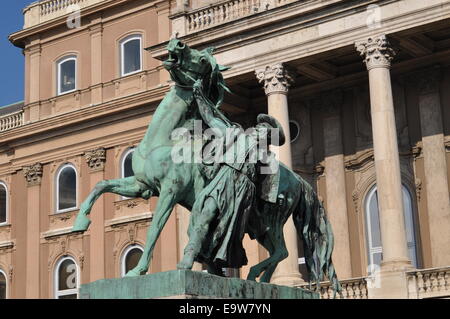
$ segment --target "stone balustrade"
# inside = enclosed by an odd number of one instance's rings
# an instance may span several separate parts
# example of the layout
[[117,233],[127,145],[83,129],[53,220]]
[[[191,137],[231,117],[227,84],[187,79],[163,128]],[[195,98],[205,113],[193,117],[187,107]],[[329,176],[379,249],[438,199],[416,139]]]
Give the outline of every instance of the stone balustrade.
[[19,111],[21,112],[17,112],[0,117],[0,132],[2,132],[18,127],[22,126],[24,124],[24,120],[23,111]]
[[206,7],[201,8],[190,11],[184,15],[186,25],[185,28],[187,34],[203,30],[228,22],[233,21],[270,9],[286,5],[300,0],[227,0],[225,1],[219,1]]
[[[336,294],[336,299],[368,299],[368,293],[367,280],[364,276],[360,278],[354,278],[340,281],[342,289],[342,295]],[[333,299],[334,293],[330,282],[322,282],[319,289],[320,293],[321,299]],[[302,285],[301,288],[309,289],[309,285]],[[310,289],[315,290],[315,285],[312,285]]]
[[111,1],[109,0],[47,0],[43,1],[37,1],[33,3],[24,9],[24,15],[25,19],[24,28],[27,28],[46,22],[62,16],[69,15],[76,11],[95,4],[106,1]]
[[411,299],[438,298],[450,298],[450,265],[449,267],[435,268],[420,270],[411,271],[407,273],[409,297]]

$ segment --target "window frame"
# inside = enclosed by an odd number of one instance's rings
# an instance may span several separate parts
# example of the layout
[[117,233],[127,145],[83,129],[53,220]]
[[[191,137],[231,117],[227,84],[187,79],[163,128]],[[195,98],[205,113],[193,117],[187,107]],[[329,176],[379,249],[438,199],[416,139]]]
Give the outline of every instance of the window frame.
[[[59,297],[76,294],[77,298],[78,299],[79,299],[80,277],[80,270],[77,263],[73,257],[71,256],[62,256],[55,265],[54,270],[53,278],[54,282],[54,299],[59,299]],[[62,264],[62,263],[67,260],[71,260],[75,265],[76,269],[76,286],[78,286],[74,289],[69,289],[62,292],[59,289],[59,270]]]
[[[78,179],[78,173],[74,165],[73,165],[69,163],[62,165],[58,170],[57,175],[56,173],[55,194],[56,201],[55,203],[56,207],[55,212],[58,214],[76,210],[78,209],[78,198],[79,194],[78,189],[79,184]],[[60,210],[59,207],[59,179],[62,171],[67,168],[72,168],[75,172],[75,206],[73,207]]]
[[[74,92],[77,90],[78,72],[78,65],[77,56],[75,55],[70,55],[62,58],[57,61],[57,94],[58,96]],[[61,65],[71,60],[75,61],[75,87],[74,89],[62,92],[61,89]]]
[[[416,222],[416,213],[413,198],[409,189],[406,185],[402,183],[402,198],[403,204],[405,199],[403,196],[403,191],[405,190],[408,196],[408,199],[410,202],[411,209],[409,213],[404,209],[403,214],[405,225],[405,229],[407,233],[408,231],[406,228],[406,222],[407,214],[410,214],[409,218],[411,218],[412,228],[413,242],[409,242],[407,237],[406,239],[407,243],[408,256],[411,260],[412,265],[417,268],[420,264],[418,236],[418,230]],[[366,253],[368,260],[368,265],[375,265],[373,261],[373,254],[378,253],[383,254],[382,245],[379,247],[372,248],[372,227],[370,223],[370,211],[369,207],[370,201],[372,197],[377,192],[378,188],[376,184],[374,184],[367,193],[365,197],[364,207],[366,235]],[[412,260],[409,254],[409,250],[413,247],[414,249],[414,254],[415,260]],[[381,228],[381,224],[379,212],[380,209],[378,204],[378,216],[380,227]],[[381,234],[381,229],[380,230],[380,236]]]
[[3,271],[0,267],[0,274],[4,276],[6,285],[5,290],[6,294],[5,295],[5,299],[8,299],[9,297],[9,284],[8,277],[5,271]]
[[0,181],[0,186],[3,186],[5,189],[6,194],[5,198],[6,202],[6,211],[5,222],[1,222],[0,220],[0,227],[8,225],[9,221],[9,201],[8,190],[8,186],[2,181]]
[[[119,41],[120,63],[120,76],[123,77],[138,73],[143,71],[143,56],[142,52],[143,48],[143,38],[142,34],[133,34],[125,37]],[[134,40],[139,40],[140,50],[139,49],[140,57],[140,67],[138,70],[126,73],[125,72],[125,57],[124,50],[126,43],[127,43]]]
[[134,244],[127,246],[127,247],[122,253],[120,263],[120,274],[122,279],[126,274],[126,259],[128,254],[134,249],[138,249],[142,251],[142,253],[144,252],[144,248],[142,245],[138,244]]
[[[133,147],[128,149],[122,154],[120,165],[120,171],[121,169],[120,176],[122,178],[126,178],[125,175],[125,160],[128,156],[130,154],[135,152],[136,148],[137,147]],[[120,198],[123,200],[127,200],[132,198],[130,197],[122,196]]]
[[[369,207],[372,196],[374,196],[377,191],[377,186],[373,185],[370,189],[365,198],[365,205],[364,203],[365,210],[365,214],[366,236],[366,243],[367,241],[366,253],[368,257],[368,265],[375,265],[373,261],[373,255],[377,253],[382,253],[382,242],[380,247],[373,248],[372,241],[372,229],[371,220],[369,215],[371,211]],[[380,230],[380,239],[381,237],[381,228]],[[378,215],[379,213],[379,205],[378,207]]]
[[125,178],[125,161],[128,156],[133,153],[136,149],[137,148],[133,147],[128,149],[123,153],[121,160],[120,166],[121,172],[120,176],[122,177],[120,178]]

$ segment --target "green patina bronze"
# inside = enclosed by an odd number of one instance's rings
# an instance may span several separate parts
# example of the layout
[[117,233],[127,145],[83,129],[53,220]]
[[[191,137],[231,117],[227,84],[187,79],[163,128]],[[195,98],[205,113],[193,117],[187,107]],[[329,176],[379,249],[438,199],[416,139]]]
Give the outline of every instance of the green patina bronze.
[[163,298],[210,299],[208,298],[231,299],[319,299],[319,294],[304,289],[294,288],[263,283],[258,283],[237,278],[225,278],[201,272],[197,272],[186,270],[178,270],[174,271],[164,272],[138,277],[99,280],[93,283],[82,285],[80,291],[80,299],[159,299]]
[[[173,160],[172,152],[177,143],[172,137],[174,130],[181,128],[192,129],[194,121],[201,121],[206,128],[213,128],[219,137],[224,135],[227,129],[239,128],[238,124],[231,122],[220,110],[226,88],[221,72],[227,69],[216,62],[211,48],[200,51],[190,48],[177,39],[173,39],[168,44],[169,58],[163,63],[175,84],[157,108],[144,138],[134,152],[132,162],[134,176],[122,179],[101,181],[82,204],[73,229],[74,233],[87,231],[90,224],[88,216],[95,201],[104,193],[109,192],[128,197],[148,199],[153,196],[159,196],[156,211],[148,231],[146,246],[137,267],[128,273],[127,278],[147,273],[155,244],[175,205],[179,204],[191,211],[189,230],[189,241],[178,269],[187,270],[192,268],[194,261],[204,262],[211,274],[222,275],[222,267],[238,268],[248,263],[242,244],[243,235],[247,233],[267,249],[271,257],[252,267],[247,279],[254,281],[259,277],[261,282],[269,282],[277,264],[288,256],[283,235],[283,226],[291,215],[304,245],[305,258],[311,281],[318,282],[328,277],[337,292],[340,288],[331,258],[333,247],[333,235],[322,204],[310,185],[299,176],[281,163],[276,173],[265,175],[259,173],[261,162],[241,161],[232,164],[185,161],[180,163]],[[266,115],[260,115],[253,135],[237,134],[234,140],[238,150],[233,156],[246,158],[264,141],[274,145],[282,145],[285,141],[281,127],[276,120]],[[280,140],[271,140],[267,134],[267,128],[277,128],[280,133]],[[206,144],[204,137],[197,137],[194,143]]]

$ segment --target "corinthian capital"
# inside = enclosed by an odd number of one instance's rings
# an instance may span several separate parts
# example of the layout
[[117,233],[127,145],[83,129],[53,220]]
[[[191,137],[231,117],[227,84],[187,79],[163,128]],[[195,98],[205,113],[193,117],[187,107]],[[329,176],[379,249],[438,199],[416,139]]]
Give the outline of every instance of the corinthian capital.
[[386,68],[390,68],[391,62],[395,56],[396,52],[392,47],[385,35],[374,37],[370,37],[365,41],[357,42],[355,45],[356,49],[364,59],[368,70],[379,67]]
[[30,166],[23,167],[23,173],[29,187],[31,186],[40,185],[41,183],[43,172],[43,168],[42,164],[38,163],[35,164]]
[[256,76],[259,82],[263,84],[267,96],[273,93],[278,93],[287,94],[289,88],[293,82],[293,79],[282,63],[278,63],[270,66],[267,66],[263,69],[256,71]]
[[85,155],[85,159],[89,167],[91,172],[100,171],[104,170],[104,166],[106,161],[106,150],[103,148],[98,148],[98,149],[86,152]]

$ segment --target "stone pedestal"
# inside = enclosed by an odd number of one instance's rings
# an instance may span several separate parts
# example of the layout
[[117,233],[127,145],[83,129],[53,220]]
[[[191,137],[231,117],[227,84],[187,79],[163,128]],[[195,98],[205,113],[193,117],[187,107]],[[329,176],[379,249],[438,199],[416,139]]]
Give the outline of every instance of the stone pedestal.
[[101,280],[88,284],[82,285],[80,291],[80,299],[167,299],[171,298],[176,299],[319,299],[319,294],[303,289],[249,281],[236,278],[225,278],[200,272],[180,270],[129,278],[111,279]]

